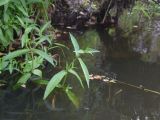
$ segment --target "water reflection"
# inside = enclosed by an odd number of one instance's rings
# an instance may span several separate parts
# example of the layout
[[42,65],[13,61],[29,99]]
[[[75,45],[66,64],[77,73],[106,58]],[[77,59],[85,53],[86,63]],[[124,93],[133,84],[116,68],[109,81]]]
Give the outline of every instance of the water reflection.
[[[17,91],[13,92],[5,91],[0,91],[1,96],[0,101],[0,119],[3,120],[160,120],[160,96],[151,93],[121,85],[116,84],[112,85],[109,85],[101,81],[92,81],[90,89],[86,89],[81,99],[81,106],[77,111],[72,105],[72,104],[62,97],[58,98],[56,105],[56,109],[53,111],[46,106],[51,105],[49,102],[45,103],[41,100],[43,93],[41,90],[36,91],[23,89],[22,92]],[[108,29],[104,29],[100,27],[95,30],[89,30],[79,38],[80,45],[85,48],[88,47],[94,48],[100,50],[101,52],[93,57],[86,57],[85,60],[89,67],[91,73],[104,75],[118,79],[118,80],[138,86],[143,86],[146,88],[151,89],[156,91],[160,91],[160,73],[159,75],[160,69],[159,59],[160,55],[159,48],[160,43],[159,39],[160,35],[160,23],[158,20],[154,20],[152,25],[149,29],[145,28],[145,30],[138,30],[126,35],[122,29],[118,28],[114,30]]]

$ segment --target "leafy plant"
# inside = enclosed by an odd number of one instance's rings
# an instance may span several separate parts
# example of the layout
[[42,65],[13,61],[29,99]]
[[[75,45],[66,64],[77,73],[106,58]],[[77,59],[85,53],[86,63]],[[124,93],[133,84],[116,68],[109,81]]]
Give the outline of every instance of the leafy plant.
[[[68,74],[72,74],[72,75],[76,76],[77,79],[80,83],[83,88],[84,88],[84,86],[82,80],[78,74],[75,70],[75,69],[74,65],[77,60],[78,60],[84,74],[86,82],[89,88],[89,73],[87,67],[82,59],[80,54],[88,53],[93,54],[95,52],[99,52],[96,50],[94,50],[90,48],[91,49],[81,50],[75,37],[71,34],[70,33],[70,38],[72,42],[75,52],[75,58],[69,66],[67,63],[65,70],[62,70],[53,76],[47,85],[44,96],[44,100],[45,99],[49,96],[50,93],[54,91],[54,90],[57,86],[62,88],[63,90],[67,95],[72,102],[77,108],[79,104],[79,103],[78,99],[75,94],[70,90],[73,89],[69,86],[66,87],[66,84],[65,84]],[[79,52],[82,51],[84,52]]]
[[[68,75],[70,74],[76,77],[80,85],[84,88],[84,83],[79,74],[76,70],[76,62],[78,62],[82,69],[88,88],[89,86],[89,73],[87,67],[84,62],[82,58],[81,54],[92,54],[99,51],[89,48],[84,49],[86,50],[81,50],[76,39],[71,33],[70,38],[72,42],[74,49],[75,57],[69,65],[66,60],[66,65],[64,69],[60,70],[58,73],[54,74],[50,80],[46,80],[43,76],[43,70],[47,61],[54,68],[58,65],[58,61],[54,57],[53,53],[54,48],[67,48],[66,46],[59,43],[55,42],[53,34],[53,29],[49,20],[48,9],[52,4],[53,0],[45,0],[47,1],[41,0],[0,0],[0,14],[1,15],[0,22],[0,74],[7,74],[8,72],[12,75],[18,73],[19,77],[18,81],[13,79],[11,86],[12,88],[16,89],[27,83],[29,81],[37,83],[39,85],[46,85],[46,89],[44,95],[44,100],[53,92],[55,92],[55,88],[58,88],[65,92],[68,97],[77,108],[79,105],[79,100],[77,96],[73,93],[72,86],[68,85],[66,81],[67,81]],[[6,80],[6,82],[12,82],[7,80]],[[34,77],[34,80],[31,79]],[[45,17],[42,16],[45,15]]]

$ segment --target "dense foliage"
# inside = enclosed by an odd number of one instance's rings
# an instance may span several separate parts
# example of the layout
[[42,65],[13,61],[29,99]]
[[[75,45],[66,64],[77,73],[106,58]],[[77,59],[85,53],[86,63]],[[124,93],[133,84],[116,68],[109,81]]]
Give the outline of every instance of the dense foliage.
[[[0,0],[0,16],[1,14],[0,23],[0,74],[1,78],[0,83],[13,83],[9,85],[12,89],[16,89],[23,86],[29,82],[33,82],[39,85],[47,85],[44,96],[45,100],[55,88],[58,88],[65,92],[69,98],[74,104],[74,105],[78,107],[78,100],[71,90],[73,86],[69,86],[66,82],[68,74],[75,76],[80,83],[82,87],[84,87],[83,82],[79,75],[76,71],[75,62],[79,61],[79,65],[81,66],[83,72],[88,86],[89,86],[89,73],[87,68],[85,64],[81,58],[80,54],[98,52],[89,48],[85,50],[81,50],[79,46],[75,37],[70,33],[70,38],[73,45],[75,54],[75,58],[70,63],[64,60],[66,63],[66,67],[60,69],[58,73],[54,74],[49,80],[45,80],[43,76],[45,74],[43,71],[47,62],[51,64],[53,69],[55,69],[59,63],[55,56],[55,48],[66,49],[68,48],[61,44],[56,42],[54,34],[54,30],[50,23],[50,19],[52,12],[53,1],[51,0],[4,0]],[[12,81],[8,81],[7,78],[3,78],[4,75],[9,73],[11,76],[18,73],[19,79],[12,79]]]

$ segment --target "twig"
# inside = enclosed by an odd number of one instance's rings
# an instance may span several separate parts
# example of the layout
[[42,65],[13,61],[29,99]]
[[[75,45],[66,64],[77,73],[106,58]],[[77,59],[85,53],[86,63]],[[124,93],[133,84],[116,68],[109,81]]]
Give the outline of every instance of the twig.
[[102,80],[107,83],[110,83],[123,85],[134,88],[140,90],[141,90],[145,92],[147,92],[155,94],[160,95],[160,92],[149,89],[146,88],[142,86],[138,86],[131,84],[126,83],[121,81],[115,80],[104,80],[106,79]]

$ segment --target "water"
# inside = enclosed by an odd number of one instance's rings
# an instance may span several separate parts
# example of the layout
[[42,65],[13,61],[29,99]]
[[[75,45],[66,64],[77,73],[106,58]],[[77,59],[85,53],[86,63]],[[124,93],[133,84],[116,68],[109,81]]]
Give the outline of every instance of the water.
[[[85,61],[89,68],[91,74],[100,75],[104,75],[135,86],[142,87],[142,89],[137,89],[123,85],[117,84],[108,85],[105,82],[93,80],[89,89],[82,91],[81,95],[81,106],[77,111],[73,106],[63,94],[58,94],[56,99],[51,99],[45,102],[41,100],[43,93],[40,88],[39,90],[31,89],[22,89],[14,92],[10,92],[7,90],[1,90],[0,92],[2,97],[0,99],[0,120],[160,120],[160,96],[156,94],[149,92],[142,91],[144,87],[156,91],[160,91],[160,46],[160,21],[156,19],[146,28],[140,29],[136,29],[130,34],[124,33],[122,29],[108,29],[98,28],[94,30],[89,30],[82,35],[78,36],[80,45],[82,48],[89,47],[97,49],[102,52],[96,54],[92,57],[90,56],[85,57]],[[56,106],[54,106],[54,101],[56,101]],[[54,111],[51,107],[55,107]]]

